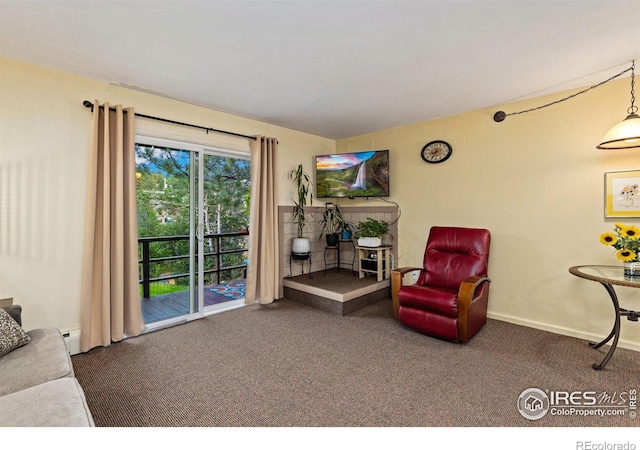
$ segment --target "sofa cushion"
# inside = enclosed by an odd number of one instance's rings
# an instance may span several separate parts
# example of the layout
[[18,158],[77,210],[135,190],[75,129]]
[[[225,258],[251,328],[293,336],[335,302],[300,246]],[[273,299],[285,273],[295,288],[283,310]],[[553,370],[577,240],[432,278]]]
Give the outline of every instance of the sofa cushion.
[[64,378],[42,384],[4,396],[0,397],[0,427],[77,427],[94,426],[94,422],[87,404],[86,399],[81,387],[75,378]]
[[32,340],[29,344],[16,349],[0,358],[0,395],[4,395],[24,389],[53,380],[66,377],[74,377],[73,369],[70,357],[64,340],[59,330],[54,328],[30,330],[28,334]]
[[4,308],[0,308],[0,357],[1,357],[18,348],[25,345],[30,342],[31,338]]

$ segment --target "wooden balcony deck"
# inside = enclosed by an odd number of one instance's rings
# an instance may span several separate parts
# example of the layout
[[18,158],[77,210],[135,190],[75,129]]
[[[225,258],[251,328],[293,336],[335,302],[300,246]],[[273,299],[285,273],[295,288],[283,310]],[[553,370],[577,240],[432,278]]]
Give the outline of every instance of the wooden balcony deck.
[[[148,299],[143,298],[141,301],[144,320],[147,324],[187,314],[189,314],[189,290],[154,296]],[[242,282],[242,287],[236,287],[234,291],[234,297],[222,295],[218,292],[225,291],[225,289],[230,283],[223,283],[223,284],[204,287],[204,307],[233,301],[244,297],[244,285]],[[238,280],[232,283],[238,284],[239,281],[244,282],[244,280]]]

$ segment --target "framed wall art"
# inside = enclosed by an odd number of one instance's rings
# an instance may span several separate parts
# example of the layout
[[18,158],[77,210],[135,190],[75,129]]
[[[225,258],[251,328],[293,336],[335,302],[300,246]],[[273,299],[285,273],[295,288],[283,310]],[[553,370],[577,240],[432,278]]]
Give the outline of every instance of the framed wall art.
[[629,171],[605,172],[605,217],[640,217],[640,170],[633,170]]

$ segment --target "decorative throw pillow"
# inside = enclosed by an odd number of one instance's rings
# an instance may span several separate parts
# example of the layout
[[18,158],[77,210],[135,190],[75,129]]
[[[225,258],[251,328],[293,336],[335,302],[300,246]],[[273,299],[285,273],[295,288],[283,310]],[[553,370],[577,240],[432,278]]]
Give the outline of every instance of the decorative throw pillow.
[[31,338],[21,327],[4,309],[0,308],[0,357],[19,347],[20,347],[30,342]]

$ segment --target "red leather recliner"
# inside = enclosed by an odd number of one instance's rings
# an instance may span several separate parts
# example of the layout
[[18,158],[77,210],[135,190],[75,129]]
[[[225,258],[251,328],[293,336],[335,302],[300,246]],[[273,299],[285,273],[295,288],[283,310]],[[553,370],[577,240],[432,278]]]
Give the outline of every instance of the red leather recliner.
[[[394,317],[404,325],[431,336],[451,341],[466,342],[478,332],[486,322],[489,289],[488,266],[491,233],[485,229],[450,227],[431,227],[424,255],[422,268],[406,267],[392,271],[392,290]],[[416,270],[420,271],[417,281],[414,285],[403,285],[403,278],[405,274]]]

